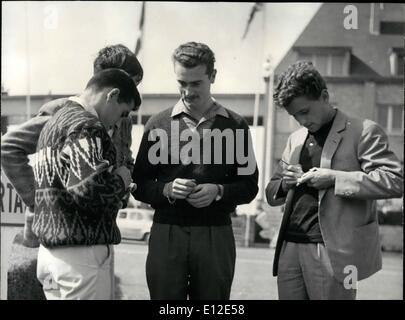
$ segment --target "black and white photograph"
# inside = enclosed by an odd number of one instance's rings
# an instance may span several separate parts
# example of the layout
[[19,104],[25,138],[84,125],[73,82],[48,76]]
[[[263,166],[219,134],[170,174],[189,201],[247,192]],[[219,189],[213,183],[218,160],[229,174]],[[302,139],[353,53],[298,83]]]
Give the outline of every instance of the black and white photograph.
[[275,302],[279,300],[403,300],[403,210],[405,5],[401,3],[347,3],[112,1],[2,1],[1,93],[1,300],[115,300],[154,301],[153,315],[169,318],[231,316],[243,319],[253,318],[248,301]]

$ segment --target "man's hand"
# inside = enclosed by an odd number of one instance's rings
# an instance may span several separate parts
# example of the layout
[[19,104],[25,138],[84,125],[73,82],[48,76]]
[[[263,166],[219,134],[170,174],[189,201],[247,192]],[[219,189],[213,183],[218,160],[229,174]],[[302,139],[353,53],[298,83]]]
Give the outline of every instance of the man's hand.
[[122,209],[127,207],[130,195],[131,194],[129,190],[125,193],[125,194],[121,200],[118,204],[118,209]]
[[39,241],[36,235],[33,233],[32,228],[33,221],[34,217],[34,211],[28,207],[27,206],[25,213],[25,220],[23,238],[23,245],[27,247],[34,248],[39,247]]
[[196,185],[196,183],[194,179],[187,179],[177,178],[172,182],[166,185],[164,191],[164,196],[168,196],[173,199],[185,199],[193,191]]
[[308,186],[315,188],[319,190],[322,189],[326,189],[331,187],[334,185],[336,176],[335,175],[335,171],[330,169],[322,168],[318,168],[314,167],[304,174],[302,176],[299,180],[298,178],[298,184],[307,183]]
[[214,200],[218,194],[219,190],[217,185],[215,184],[199,184],[201,185],[197,185],[194,189],[194,192],[189,195],[186,199],[186,201],[192,205],[193,207],[200,208],[209,206]]
[[121,166],[115,170],[114,173],[115,174],[119,175],[122,179],[124,183],[125,187],[127,190],[132,182],[131,173],[129,169],[125,166]]
[[283,170],[282,175],[282,187],[285,192],[286,192],[293,187],[297,185],[297,182],[299,178],[303,175],[303,171],[301,165],[297,164],[298,165],[289,165]]

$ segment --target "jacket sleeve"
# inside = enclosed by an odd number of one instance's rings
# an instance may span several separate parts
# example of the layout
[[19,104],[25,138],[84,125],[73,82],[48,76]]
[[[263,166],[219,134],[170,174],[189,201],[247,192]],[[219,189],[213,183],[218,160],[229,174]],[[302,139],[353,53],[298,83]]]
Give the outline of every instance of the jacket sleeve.
[[158,165],[151,162],[148,156],[149,151],[152,145],[156,143],[155,141],[149,141],[149,136],[150,131],[146,125],[135,163],[132,179],[136,184],[137,188],[133,195],[135,199],[149,204],[154,208],[156,208],[167,203],[168,200],[163,196],[163,191],[165,183],[161,181],[157,181],[158,171]]
[[[241,127],[243,134],[244,147],[243,154],[247,154],[247,166],[243,166],[239,163],[237,155],[235,160],[236,168],[236,178],[234,182],[226,184],[223,184],[224,190],[222,199],[220,200],[228,204],[236,205],[250,203],[256,196],[258,192],[258,170],[252,142],[251,134],[246,121],[242,121]],[[240,146],[237,142],[237,138],[235,148],[237,153]]]
[[[266,188],[266,194],[267,202],[272,206],[277,206],[281,205],[285,203],[287,193],[283,191],[281,186],[282,180],[282,174],[283,168],[280,162],[279,162],[276,167],[275,171],[268,184]],[[290,159],[291,147],[291,135],[287,141],[286,146],[282,154],[282,158],[285,162],[289,163]]]
[[341,171],[336,171],[335,190],[335,195],[344,197],[362,199],[380,199],[401,197],[403,194],[403,174],[401,164],[395,155],[389,148],[387,134],[375,123],[366,119],[364,123],[357,150],[357,154],[361,167],[361,171],[353,171],[349,172]]
[[60,175],[68,193],[72,195],[74,200],[78,206],[85,210],[92,212],[117,212],[120,202],[126,191],[124,183],[121,177],[112,172],[114,165],[103,157],[103,145],[101,136],[96,134],[91,136],[87,135],[82,135],[66,139],[60,155],[61,170]]
[[28,156],[35,153],[38,139],[41,131],[45,124],[50,118],[50,116],[37,116],[22,124],[13,130],[8,132],[2,137],[1,144],[1,164],[4,172],[26,205],[30,207],[34,206],[35,191],[34,188],[35,184],[34,175],[32,168],[29,164],[29,158]]
[[57,110],[61,108],[63,104],[67,99],[62,98],[54,100],[48,102],[41,107],[37,116],[32,118],[4,135],[1,141],[1,164],[4,172],[19,195],[27,206],[33,208],[35,192],[34,188],[35,184],[34,175],[32,168],[29,164],[29,155],[36,153],[37,142],[42,129],[46,123]]
[[134,165],[134,160],[132,156],[131,146],[132,144],[132,123],[130,117],[121,119],[119,123],[115,128],[113,132],[112,139],[116,148],[117,154],[117,167],[123,165],[127,167],[132,173]]

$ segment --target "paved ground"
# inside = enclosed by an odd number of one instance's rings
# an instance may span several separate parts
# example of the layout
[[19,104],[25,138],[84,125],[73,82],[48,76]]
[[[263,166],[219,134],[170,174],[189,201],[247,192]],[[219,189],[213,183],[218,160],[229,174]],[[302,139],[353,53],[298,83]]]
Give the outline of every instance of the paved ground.
[[[276,278],[271,275],[274,250],[265,248],[237,248],[236,270],[231,295],[231,299],[250,300],[273,300],[277,299]],[[147,251],[147,247],[144,243],[125,241],[116,247],[115,256],[116,274],[119,279],[120,286],[117,295],[117,299],[144,300],[148,300],[149,298],[145,275],[145,264]],[[403,299],[403,271],[402,254],[383,252],[383,269],[373,276],[359,283],[358,299],[361,300],[392,300]]]

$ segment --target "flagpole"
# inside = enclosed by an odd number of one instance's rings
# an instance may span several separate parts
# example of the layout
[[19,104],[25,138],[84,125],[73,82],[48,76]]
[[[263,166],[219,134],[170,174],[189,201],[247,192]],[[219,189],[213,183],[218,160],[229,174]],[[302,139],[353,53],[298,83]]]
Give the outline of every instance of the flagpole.
[[274,158],[274,143],[275,127],[276,123],[275,121],[276,113],[274,109],[273,102],[274,80],[274,70],[272,65],[270,65],[269,80],[269,88],[268,92],[269,96],[268,98],[267,127],[268,125],[267,134],[267,141],[268,141],[267,145],[266,156],[268,160],[266,163],[264,185],[267,185],[270,180],[272,174]]
[[[259,68],[259,74],[261,71],[262,63],[264,60],[265,52],[264,54],[265,48],[265,36],[266,16],[265,5],[263,5],[261,11],[262,9],[262,23],[261,30],[262,28],[261,43],[262,44],[261,51],[261,57],[259,63],[260,63]],[[254,127],[258,126],[258,122],[260,106],[261,87],[261,82],[259,77],[259,82],[257,88],[255,98],[254,110],[253,119],[253,125]]]
[[254,107],[253,120],[253,127],[257,127],[258,125],[259,106],[260,104],[260,93],[258,89],[255,95]]
[[[144,48],[142,48],[142,46],[144,47],[144,35],[143,37],[144,31],[145,16],[146,10],[146,2],[142,1],[141,13],[140,17],[139,26],[139,30],[140,34],[136,44],[135,53],[136,54],[141,65],[142,66],[144,54]],[[137,123],[138,125],[142,125],[142,108],[139,108],[137,112]],[[142,100],[142,93],[140,93],[141,98]]]
[[260,177],[260,188],[261,192],[259,198],[258,209],[263,211],[264,203],[266,202],[265,193],[266,183],[265,185],[266,175],[266,163],[267,159],[268,129],[268,115],[269,93],[269,83],[270,79],[268,66],[269,68],[268,60],[266,57],[266,45],[265,45],[267,37],[267,16],[266,11],[267,7],[266,4],[263,4],[262,11],[263,16],[262,23],[262,59],[261,59],[263,70],[263,78],[265,85],[265,90],[263,112],[263,122],[262,120],[264,131],[263,137],[262,158],[262,163]]
[[25,36],[26,56],[26,116],[28,121],[31,117],[31,107],[30,86],[30,57],[29,42],[29,38],[28,34],[29,30],[28,21],[29,23],[28,16],[28,3],[26,0],[24,4],[25,14]]

